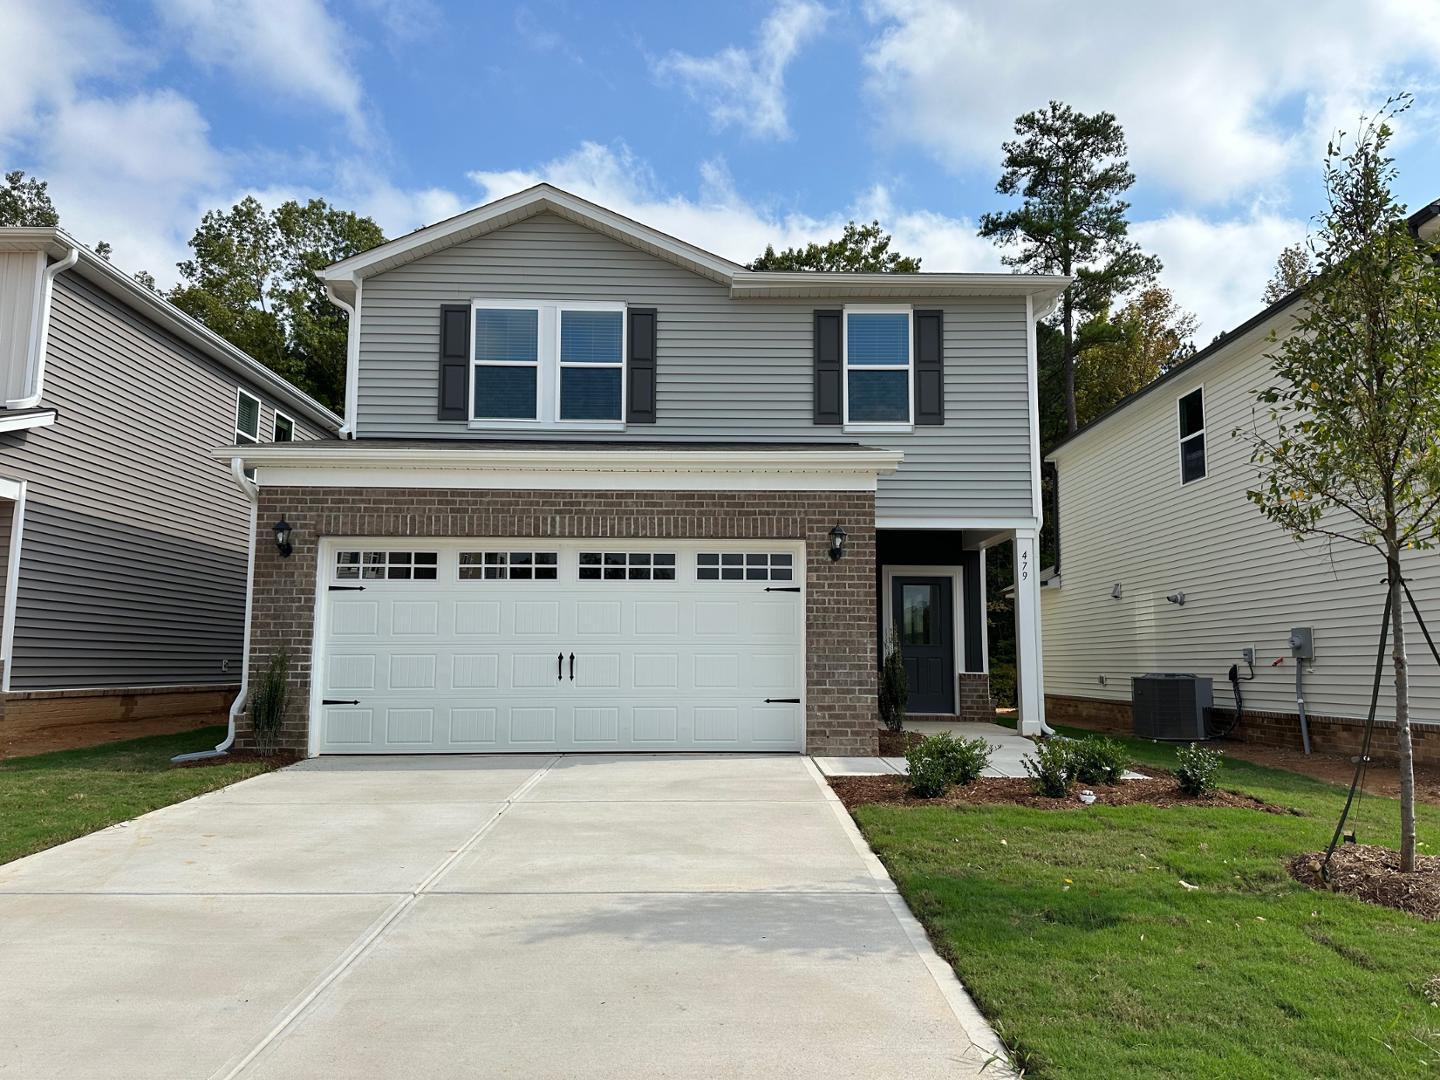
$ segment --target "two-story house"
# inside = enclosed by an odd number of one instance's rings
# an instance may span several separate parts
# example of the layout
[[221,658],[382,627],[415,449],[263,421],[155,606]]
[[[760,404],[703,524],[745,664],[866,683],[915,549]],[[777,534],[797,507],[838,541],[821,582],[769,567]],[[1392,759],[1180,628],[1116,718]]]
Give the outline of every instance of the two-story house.
[[86,730],[160,716],[224,719],[241,676],[251,507],[236,489],[227,463],[212,457],[215,445],[334,437],[340,418],[79,244],[58,228],[0,228],[0,599],[0,753],[36,728],[71,728],[67,741],[86,742]]
[[1019,594],[1022,729],[1043,725],[1036,555],[1039,503],[1034,324],[1056,301],[1064,279],[1006,274],[757,273],[549,185],[540,185],[410,234],[323,271],[334,300],[351,315],[344,439],[220,450],[256,473],[262,525],[284,522],[287,544],[259,541],[254,566],[252,677],[286,649],[296,707],[286,743],[309,753],[739,750],[875,753],[878,650],[893,628],[910,669],[912,714],[983,715],[988,704],[984,607],[985,549],[1013,540],[1024,576]]
[[[1311,745],[1323,750],[1356,751],[1368,710],[1385,595],[1383,562],[1373,550],[1317,536],[1299,544],[1260,513],[1245,494],[1258,480],[1244,433],[1269,423],[1254,394],[1276,382],[1271,357],[1293,327],[1305,297],[1297,292],[1266,308],[1059,445],[1049,455],[1057,468],[1059,567],[1042,592],[1047,686],[1052,719],[1121,726],[1131,723],[1132,678],[1149,673],[1193,674],[1211,679],[1218,730],[1234,724],[1237,687],[1241,710],[1235,738],[1296,748],[1302,747],[1302,711]],[[1440,760],[1440,675],[1418,634],[1410,639],[1412,712],[1417,759]],[[1440,596],[1440,556],[1432,550],[1407,554],[1406,576],[1427,620]],[[1376,752],[1393,754],[1393,684],[1387,667],[1382,682]],[[1423,241],[1440,241],[1439,201],[1409,218],[1412,231]]]

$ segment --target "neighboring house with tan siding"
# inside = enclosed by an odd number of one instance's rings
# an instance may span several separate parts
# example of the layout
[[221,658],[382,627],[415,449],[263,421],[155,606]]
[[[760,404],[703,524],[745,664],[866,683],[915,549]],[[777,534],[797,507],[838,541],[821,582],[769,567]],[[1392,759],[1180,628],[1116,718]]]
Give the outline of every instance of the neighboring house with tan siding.
[[212,449],[241,440],[310,439],[333,435],[340,418],[55,228],[0,228],[0,571],[4,602],[0,641],[2,732],[51,720],[65,723],[189,710],[223,716],[241,672],[250,508],[225,463],[213,459]]
[[[1034,567],[1040,513],[1034,322],[1052,307],[1067,279],[1021,274],[758,273],[544,183],[410,234],[322,271],[336,302],[350,313],[346,440],[222,450],[256,472],[262,521],[283,513],[293,529],[288,554],[262,535],[255,551],[252,679],[282,647],[290,653],[295,712],[283,742],[307,754],[607,750],[875,753],[880,640],[897,628],[911,678],[911,714],[991,717],[984,632],[984,559],[989,546],[1014,543],[1022,563]],[[1042,728],[1037,577],[1030,576],[1020,598],[1021,728]]]
[[[1237,737],[1299,747],[1301,739],[1290,631],[1303,626],[1313,630],[1314,660],[1302,660],[1302,693],[1315,745],[1353,751],[1368,707],[1384,598],[1384,563],[1372,549],[1319,537],[1296,543],[1245,498],[1257,479],[1247,442],[1231,433],[1267,420],[1253,393],[1274,383],[1268,356],[1293,328],[1300,300],[1293,295],[1267,309],[1055,448],[1048,458],[1057,467],[1059,570],[1042,591],[1046,691],[1052,719],[1128,720],[1132,677],[1149,673],[1188,673],[1212,678],[1217,718],[1227,722],[1235,707],[1228,669],[1249,676],[1242,650],[1255,649],[1254,679],[1239,682],[1244,710]],[[1413,716],[1420,721],[1418,751],[1440,759],[1440,673],[1417,634],[1410,642]],[[1432,627],[1440,627],[1440,551],[1408,555],[1406,571],[1417,601]],[[1428,239],[1440,231],[1439,202],[1411,217],[1412,228]],[[1390,715],[1392,685],[1386,670],[1378,716]],[[1382,730],[1381,750],[1392,744]],[[1166,598],[1184,593],[1183,605]]]

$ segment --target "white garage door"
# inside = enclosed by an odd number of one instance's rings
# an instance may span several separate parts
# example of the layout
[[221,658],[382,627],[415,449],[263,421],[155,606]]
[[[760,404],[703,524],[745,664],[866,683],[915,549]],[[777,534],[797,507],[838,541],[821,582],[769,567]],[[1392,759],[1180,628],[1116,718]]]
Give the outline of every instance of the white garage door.
[[675,750],[793,751],[803,749],[803,548],[797,543],[650,543],[616,541],[410,540],[328,541],[322,548],[326,586],[320,596],[317,700],[311,748],[321,753]]

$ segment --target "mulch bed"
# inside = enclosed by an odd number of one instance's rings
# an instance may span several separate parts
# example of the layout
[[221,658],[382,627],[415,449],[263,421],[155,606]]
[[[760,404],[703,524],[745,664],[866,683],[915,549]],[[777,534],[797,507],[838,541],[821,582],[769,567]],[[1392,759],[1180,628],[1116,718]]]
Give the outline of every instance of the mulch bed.
[[1399,851],[1375,845],[1346,845],[1336,848],[1329,867],[1330,880],[1327,884],[1321,877],[1324,852],[1302,854],[1291,860],[1287,869],[1297,881],[1316,889],[1338,892],[1372,903],[1394,908],[1427,920],[1440,919],[1440,856],[1418,856],[1416,872],[1406,874],[1399,871]]
[[280,751],[270,754],[262,754],[248,750],[231,750],[222,755],[172,764],[171,768],[192,768],[209,767],[244,762],[263,762],[277,768],[292,764],[300,760],[304,756],[294,751]]
[[911,746],[915,745],[922,741],[924,737],[921,733],[909,731],[891,731],[887,729],[881,729],[879,733],[879,757],[903,757]]
[[1127,805],[1217,807],[1235,807],[1282,814],[1290,811],[1238,793],[1222,791],[1205,798],[1193,798],[1184,794],[1172,775],[1158,773],[1149,779],[1131,780],[1110,786],[1077,784],[1066,798],[1049,798],[1035,793],[1028,779],[982,777],[970,785],[952,788],[946,795],[933,799],[922,799],[909,795],[906,778],[897,775],[857,776],[835,776],[829,778],[830,785],[847,808],[878,804],[904,806],[954,807],[976,805],[1012,805],[1054,810],[1080,810],[1087,806],[1080,798],[1080,791],[1089,790],[1096,796],[1095,805],[1120,806]]

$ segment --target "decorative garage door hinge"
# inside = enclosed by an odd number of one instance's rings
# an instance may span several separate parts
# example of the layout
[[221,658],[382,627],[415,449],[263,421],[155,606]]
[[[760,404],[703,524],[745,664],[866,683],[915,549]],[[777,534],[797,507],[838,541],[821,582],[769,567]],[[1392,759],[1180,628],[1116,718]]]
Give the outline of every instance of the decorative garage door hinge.
[[763,700],[766,704],[779,703],[787,703],[800,704],[800,698],[767,698]]
[[365,591],[365,586],[329,585],[328,587],[328,591]]
[[352,699],[348,700],[342,699],[322,699],[322,706],[339,705],[356,705],[360,704],[359,699]]
[[801,592],[801,588],[793,586],[791,587],[772,587],[765,587],[765,592],[784,592],[797,593]]

